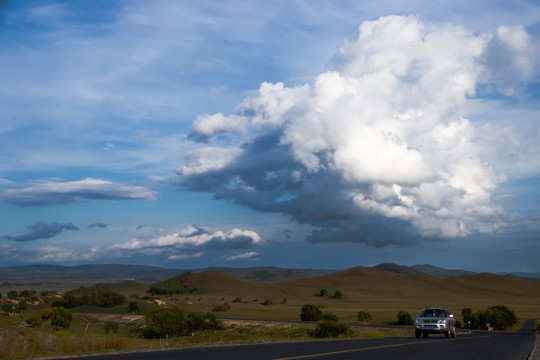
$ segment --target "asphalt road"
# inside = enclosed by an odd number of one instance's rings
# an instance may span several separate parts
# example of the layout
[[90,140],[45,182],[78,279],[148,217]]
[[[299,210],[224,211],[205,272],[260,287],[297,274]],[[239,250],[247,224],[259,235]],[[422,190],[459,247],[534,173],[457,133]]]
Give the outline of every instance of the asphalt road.
[[84,357],[88,360],[148,360],[152,359],[167,360],[179,359],[186,360],[194,359],[199,360],[278,359],[282,360],[321,359],[343,360],[348,359],[362,360],[379,359],[398,359],[402,360],[430,358],[441,360],[450,359],[454,360],[459,359],[519,360],[526,359],[532,350],[535,342],[535,325],[534,318],[526,321],[522,328],[517,332],[513,333],[493,332],[478,332],[471,334],[463,334],[459,333],[455,339],[446,339],[442,336],[430,335],[428,339],[404,338],[349,340],[301,342],[236,346],[203,347],[196,348],[99,355]]

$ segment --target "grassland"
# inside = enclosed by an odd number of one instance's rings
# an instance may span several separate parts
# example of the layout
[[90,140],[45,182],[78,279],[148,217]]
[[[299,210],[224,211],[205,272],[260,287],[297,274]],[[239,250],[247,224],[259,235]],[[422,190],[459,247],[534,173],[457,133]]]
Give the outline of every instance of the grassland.
[[[322,305],[324,312],[333,312],[341,322],[356,324],[358,311],[368,311],[372,316],[371,324],[389,325],[395,322],[397,312],[403,310],[415,314],[425,306],[447,306],[461,321],[461,308],[469,307],[476,311],[495,305],[504,305],[513,310],[521,321],[530,318],[540,319],[540,281],[526,281],[489,274],[467,275],[449,278],[439,278],[420,275],[391,273],[371,268],[360,267],[327,275],[279,282],[260,282],[241,279],[228,273],[206,271],[194,274],[188,278],[188,284],[199,289],[195,294],[167,296],[160,296],[144,300],[150,285],[133,281],[103,284],[99,286],[124,294],[128,300],[125,304],[107,309],[86,306],[74,308],[74,320],[68,332],[56,333],[46,326],[38,329],[27,328],[23,324],[25,318],[49,306],[55,298],[44,298],[34,304],[29,304],[24,313],[11,316],[0,312],[0,358],[24,358],[51,355],[82,354],[103,351],[148,348],[160,348],[230,343],[250,343],[270,341],[285,341],[310,339],[308,331],[316,324],[283,322],[262,322],[258,320],[298,321],[302,304],[311,303]],[[232,306],[230,311],[215,314],[225,320],[225,330],[197,334],[166,340],[150,340],[140,338],[138,330],[145,325],[144,312],[155,307],[179,306],[187,312],[207,312],[226,302]],[[411,336],[412,330],[382,328],[377,329],[357,327],[354,337]],[[104,334],[105,321],[116,321],[120,326],[117,334]],[[140,314],[127,314],[127,303],[131,301],[137,301]],[[339,299],[330,297],[339,289],[344,296]],[[318,296],[321,289],[328,289],[328,296]]]

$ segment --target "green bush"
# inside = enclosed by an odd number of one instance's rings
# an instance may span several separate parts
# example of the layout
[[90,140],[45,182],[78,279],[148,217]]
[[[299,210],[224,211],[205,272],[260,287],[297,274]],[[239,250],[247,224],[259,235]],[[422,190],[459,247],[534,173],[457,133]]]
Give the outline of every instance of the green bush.
[[164,309],[155,309],[149,310],[146,314],[146,328],[143,332],[143,336],[147,338],[157,338],[176,337],[182,335],[186,328],[186,317],[184,311],[177,307]]
[[352,332],[350,326],[335,321],[323,320],[317,326],[313,332],[313,336],[317,338],[321,338],[338,337],[341,335],[350,335]]
[[63,307],[50,307],[52,308],[47,308],[41,311],[39,315],[43,320],[50,320],[50,324],[55,330],[59,330],[61,328],[65,328],[65,329],[69,328],[73,319],[73,315],[70,311]]
[[38,316],[29,316],[25,321],[26,325],[32,328],[37,328],[41,327],[42,323],[42,318]]
[[470,308],[462,308],[462,315],[464,323],[463,326],[467,329],[470,321],[470,329],[485,329],[487,323],[496,330],[504,330],[513,326],[517,321],[515,313],[507,307],[502,305],[496,305],[483,310],[479,310],[474,314]]
[[230,304],[226,303],[223,303],[225,304],[215,306],[212,311],[215,312],[226,312],[230,310],[231,308]]
[[322,319],[323,318],[323,314],[321,310],[321,306],[320,305],[312,304],[306,304],[302,306],[301,311],[300,317],[302,321],[318,321]]
[[328,294],[328,290],[326,289],[321,289],[318,295],[319,296],[323,297],[327,295]]
[[399,311],[397,314],[397,324],[400,325],[413,325],[414,323],[413,319],[410,313],[403,311]]
[[335,291],[334,295],[332,297],[336,299],[340,299],[344,296],[343,295],[341,291]]
[[371,313],[363,311],[359,311],[357,320],[365,324],[371,321],[372,319]]

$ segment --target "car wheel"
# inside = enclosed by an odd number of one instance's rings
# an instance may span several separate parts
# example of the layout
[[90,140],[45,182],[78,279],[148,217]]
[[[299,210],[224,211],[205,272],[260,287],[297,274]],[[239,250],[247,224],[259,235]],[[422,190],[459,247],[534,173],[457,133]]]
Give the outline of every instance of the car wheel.
[[449,339],[450,337],[450,330],[448,330],[448,331],[444,333],[446,339]]
[[428,337],[428,333],[427,332],[423,332],[423,337],[426,338]]
[[419,330],[415,330],[415,337],[418,338],[420,337],[420,331]]

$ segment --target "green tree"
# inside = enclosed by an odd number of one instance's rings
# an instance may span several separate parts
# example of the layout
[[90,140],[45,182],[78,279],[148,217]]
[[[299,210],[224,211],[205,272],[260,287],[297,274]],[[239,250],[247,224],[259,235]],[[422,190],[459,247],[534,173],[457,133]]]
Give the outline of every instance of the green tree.
[[410,313],[403,311],[399,311],[397,314],[397,324],[400,325],[413,325],[414,323],[413,319]]
[[338,290],[337,292],[336,290],[333,296],[333,298],[337,299],[341,299],[343,296],[342,292]]
[[204,332],[206,329],[206,318],[204,314],[200,313],[190,313],[187,317],[187,331],[194,333],[196,331],[202,331],[204,337]]
[[306,304],[302,306],[301,311],[300,317],[302,321],[318,321],[322,319],[323,318],[323,314],[320,305],[312,304]]
[[52,307],[44,309],[40,313],[40,317],[44,320],[49,320],[52,327],[56,330],[62,328],[66,329],[70,327],[73,317],[72,313],[64,307]]
[[464,324],[463,324],[465,328],[478,329],[479,325],[478,317],[473,313],[472,309],[467,307],[462,309],[461,313]]
[[26,299],[30,299],[35,296],[36,292],[35,290],[22,290],[19,294],[19,296]]
[[7,292],[7,297],[10,299],[16,299],[18,298],[18,294],[17,291],[13,290],[11,290]]
[[155,309],[149,310],[146,314],[146,329],[143,334],[147,338],[157,338],[176,337],[182,335],[186,328],[186,317],[184,311],[178,307],[163,309]]
[[358,321],[359,321],[365,324],[371,321],[372,319],[371,313],[363,311],[359,311],[358,314]]
[[485,326],[486,323],[488,323],[496,330],[505,330],[510,327],[514,325],[517,321],[517,319],[514,312],[507,307],[502,305],[498,305],[487,308],[486,310],[479,310],[477,313],[478,320],[481,326]]
[[319,293],[319,296],[323,297],[327,295],[328,294],[328,290],[325,288],[323,289],[321,289]]
[[25,300],[20,300],[16,307],[16,312],[21,313],[23,313],[27,308],[27,301]]

